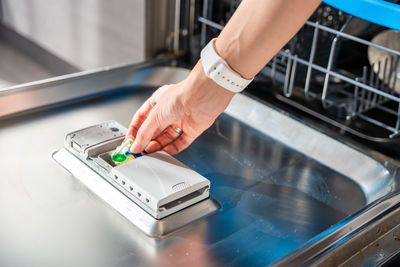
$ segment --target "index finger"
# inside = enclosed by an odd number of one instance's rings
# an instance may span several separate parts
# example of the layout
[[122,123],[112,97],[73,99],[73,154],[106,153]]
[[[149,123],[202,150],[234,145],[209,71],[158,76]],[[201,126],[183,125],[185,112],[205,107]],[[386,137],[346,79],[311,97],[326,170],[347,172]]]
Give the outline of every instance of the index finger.
[[131,136],[137,137],[136,136],[138,131],[141,126],[148,116],[155,103],[151,96],[142,105],[137,111],[133,117],[128,128],[127,132],[126,137]]
[[176,119],[172,116],[165,116],[161,110],[160,111],[160,106],[157,106],[149,112],[148,116],[145,120],[140,127],[137,132],[136,138],[130,150],[134,153],[139,153],[143,151],[154,137],[159,135],[165,128]]

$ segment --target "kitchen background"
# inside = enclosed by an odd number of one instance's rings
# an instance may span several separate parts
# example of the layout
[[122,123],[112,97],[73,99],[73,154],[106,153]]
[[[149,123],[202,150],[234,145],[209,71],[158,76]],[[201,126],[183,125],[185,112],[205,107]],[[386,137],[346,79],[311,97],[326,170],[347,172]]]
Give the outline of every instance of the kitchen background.
[[118,0],[116,1],[98,0],[81,1],[77,0],[1,0],[0,5],[1,18],[0,35],[0,88],[17,84],[75,72],[113,65],[143,61],[153,57],[161,51],[165,51],[168,43],[172,43],[175,8],[175,1]]

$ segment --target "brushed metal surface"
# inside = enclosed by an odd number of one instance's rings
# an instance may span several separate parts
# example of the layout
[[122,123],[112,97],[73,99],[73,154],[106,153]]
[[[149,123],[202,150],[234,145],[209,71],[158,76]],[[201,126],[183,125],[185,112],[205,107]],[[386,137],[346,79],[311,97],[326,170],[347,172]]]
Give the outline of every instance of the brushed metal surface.
[[[347,239],[339,246],[333,247],[331,251],[316,259],[313,263],[313,265],[322,267],[327,266],[387,266],[382,263],[388,262],[393,257],[400,252],[400,193],[390,199],[381,202],[379,205],[392,206],[387,212],[375,217],[371,224],[365,227],[363,227],[354,235]],[[394,203],[388,203],[395,199]],[[392,267],[397,265],[388,265]]]
[[[62,169],[52,160],[51,153],[62,147],[64,133],[106,120],[115,119],[127,126],[134,112],[153,91],[133,89],[96,99],[2,120],[0,126],[0,230],[0,266],[251,266],[264,266],[283,259],[292,252],[301,250],[315,240],[339,231],[346,222],[338,223],[358,211],[367,207],[371,202],[398,189],[397,167],[384,165],[373,158],[296,121],[288,116],[243,95],[237,95],[228,110],[188,149],[176,157],[211,181],[211,195],[222,204],[222,208],[217,214],[189,225],[165,238],[155,239],[145,235],[83,185]],[[304,148],[304,154],[297,151]]]
[[79,159],[63,148],[53,154],[54,159],[77,179],[88,187],[93,192],[121,214],[131,222],[145,234],[152,237],[161,237],[171,233],[184,226],[202,218],[210,215],[214,213],[220,208],[220,204],[210,197],[202,201],[183,210],[160,220],[154,218],[141,207],[140,202],[134,202],[110,184],[115,184],[110,182],[99,176],[96,172],[89,168]]

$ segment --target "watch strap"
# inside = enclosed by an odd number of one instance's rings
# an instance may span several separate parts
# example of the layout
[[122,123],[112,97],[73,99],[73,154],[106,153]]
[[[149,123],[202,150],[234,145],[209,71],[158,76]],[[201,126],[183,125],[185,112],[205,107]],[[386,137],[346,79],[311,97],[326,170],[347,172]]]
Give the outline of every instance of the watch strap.
[[242,91],[253,79],[246,79],[240,76],[240,75],[230,68],[226,61],[217,54],[214,47],[214,42],[217,38],[214,38],[205,46],[201,52],[201,58],[204,71],[207,77],[211,79],[219,85],[225,88],[230,91],[237,93]]

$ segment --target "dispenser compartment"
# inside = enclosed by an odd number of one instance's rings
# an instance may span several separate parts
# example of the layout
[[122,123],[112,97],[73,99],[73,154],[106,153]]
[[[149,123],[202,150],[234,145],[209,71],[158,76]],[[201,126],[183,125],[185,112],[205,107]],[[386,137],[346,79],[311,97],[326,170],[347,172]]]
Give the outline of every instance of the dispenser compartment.
[[109,121],[89,127],[67,134],[65,141],[65,149],[71,153],[84,163],[89,168],[93,170],[98,174],[99,178],[107,181],[137,205],[156,219],[160,219],[177,212],[209,197],[210,181],[204,177],[188,167],[170,155],[162,151],[144,155],[128,162],[117,166],[111,159],[111,155],[114,150],[123,140],[127,131],[125,127],[114,121]]

